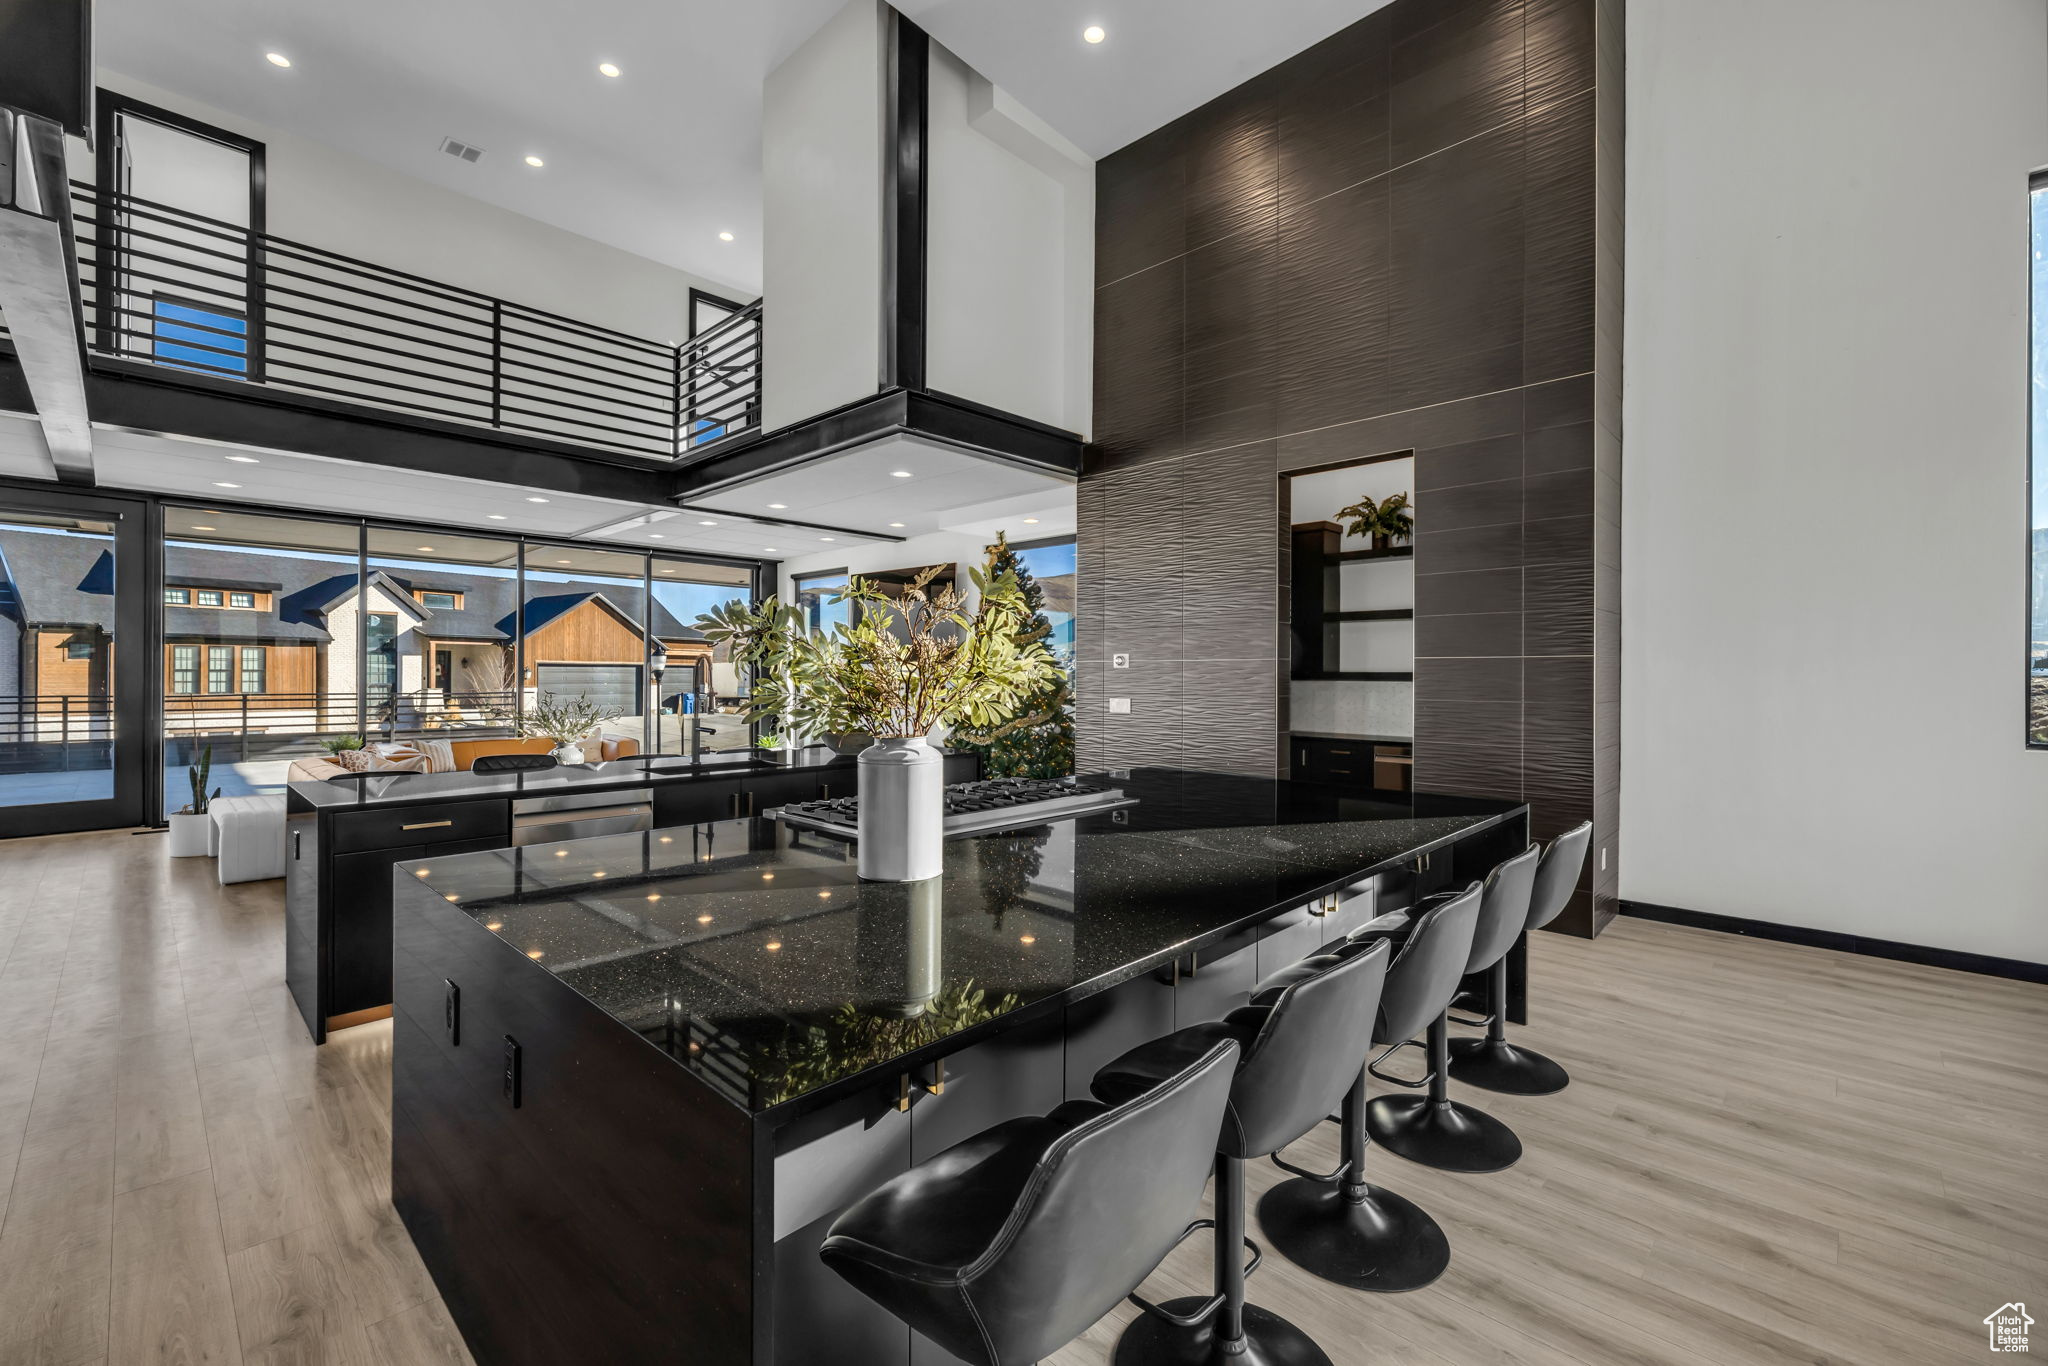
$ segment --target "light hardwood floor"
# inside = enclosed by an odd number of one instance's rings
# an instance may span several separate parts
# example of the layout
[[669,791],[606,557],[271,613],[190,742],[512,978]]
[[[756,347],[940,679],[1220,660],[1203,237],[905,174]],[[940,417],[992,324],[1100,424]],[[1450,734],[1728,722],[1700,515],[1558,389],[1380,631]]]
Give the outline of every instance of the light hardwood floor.
[[[1432,1288],[1377,1298],[1330,1288],[1272,1256],[1252,1283],[1253,1298],[1310,1330],[1339,1365],[1522,1363],[1978,1362],[1987,1353],[1982,1318],[2012,1299],[2048,1307],[2048,988],[1623,920],[1594,944],[1543,934],[1533,947],[1536,1023],[1516,1036],[1567,1064],[1575,1080],[1560,1096],[1523,1100],[1457,1091],[1512,1124],[1529,1151],[1510,1171],[1481,1177],[1435,1173],[1376,1151],[1372,1178],[1418,1201],[1447,1227],[1454,1264]],[[208,860],[169,860],[162,837],[124,833],[0,842],[0,1366],[153,1366],[157,1363],[464,1363],[469,1360],[388,1202],[388,1025],[343,1030],[324,1050],[311,1047],[281,983],[280,883],[217,888]],[[1206,1276],[1206,1250],[1192,1242],[1149,1282],[1157,1294],[1196,1293]],[[1049,1366],[1101,1366],[1125,1315],[1120,1312]],[[1327,1129],[1292,1154],[1321,1165],[1333,1156]],[[1254,1167],[1254,1199],[1279,1173]]]

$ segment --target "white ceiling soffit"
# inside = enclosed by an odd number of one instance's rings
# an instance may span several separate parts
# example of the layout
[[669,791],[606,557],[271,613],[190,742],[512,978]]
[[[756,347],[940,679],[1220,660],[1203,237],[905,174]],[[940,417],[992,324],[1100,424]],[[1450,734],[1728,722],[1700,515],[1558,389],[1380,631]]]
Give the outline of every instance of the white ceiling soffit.
[[[1038,509],[1069,506],[1073,496],[1071,480],[929,441],[895,435],[690,500],[684,519],[752,514],[832,527],[856,528],[907,538],[1012,514],[1033,516]],[[834,531],[792,529],[775,542],[784,557],[817,553],[825,545],[846,543],[850,539]]]
[[[1387,0],[1051,0],[896,0],[897,7],[949,49],[1093,156],[1103,157],[1384,6]],[[1104,42],[1090,45],[1081,36],[1090,25],[1104,28]]]
[[[741,518],[714,518],[714,528],[668,507],[594,498],[292,453],[210,443],[102,427],[94,429],[98,482],[108,489],[139,489],[188,500],[201,509],[239,503],[423,521],[490,534],[516,533],[603,540],[664,553],[708,553],[751,558],[770,558],[769,546],[797,554],[806,544],[782,545],[790,531]],[[0,476],[47,479],[50,471],[37,424],[32,417],[0,415]],[[841,535],[845,544],[865,544],[875,538]]]
[[[752,293],[760,288],[760,139],[763,78],[845,0],[663,0],[431,0],[100,0],[97,58],[107,68],[593,239]],[[438,149],[445,136],[485,149],[483,161],[471,165]],[[265,61],[271,51],[290,58],[289,70]],[[621,69],[616,80],[598,72],[605,61]],[[523,164],[527,154],[545,160],[539,171]]]

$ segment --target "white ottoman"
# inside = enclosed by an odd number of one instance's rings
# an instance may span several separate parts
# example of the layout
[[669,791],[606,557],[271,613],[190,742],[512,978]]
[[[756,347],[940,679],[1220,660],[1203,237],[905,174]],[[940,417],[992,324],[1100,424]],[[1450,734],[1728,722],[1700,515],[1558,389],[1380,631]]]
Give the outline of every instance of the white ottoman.
[[285,876],[285,797],[280,795],[223,797],[209,803],[217,862],[218,880],[222,884],[277,878]]

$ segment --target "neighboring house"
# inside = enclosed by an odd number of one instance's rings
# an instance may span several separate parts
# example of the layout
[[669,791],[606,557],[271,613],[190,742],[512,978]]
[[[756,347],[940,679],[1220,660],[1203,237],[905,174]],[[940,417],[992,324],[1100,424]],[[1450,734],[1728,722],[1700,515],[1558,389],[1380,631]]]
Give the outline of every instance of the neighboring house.
[[[533,582],[524,615],[527,670],[515,677],[512,646],[520,625],[517,580],[450,568],[370,571],[365,602],[353,570],[333,561],[173,544],[165,550],[163,686],[167,712],[206,721],[261,712],[265,729],[329,729],[352,724],[359,682],[376,716],[395,706],[400,725],[475,724],[508,714],[514,689],[586,696],[618,716],[640,716],[645,706],[648,661],[637,624],[646,598],[640,586],[597,581]],[[28,698],[41,713],[68,696],[81,705],[107,697],[112,667],[113,593],[111,552],[94,539],[0,528],[0,699]],[[711,644],[656,602],[651,626],[667,654],[666,697],[710,685]],[[358,641],[368,645],[360,681]]]

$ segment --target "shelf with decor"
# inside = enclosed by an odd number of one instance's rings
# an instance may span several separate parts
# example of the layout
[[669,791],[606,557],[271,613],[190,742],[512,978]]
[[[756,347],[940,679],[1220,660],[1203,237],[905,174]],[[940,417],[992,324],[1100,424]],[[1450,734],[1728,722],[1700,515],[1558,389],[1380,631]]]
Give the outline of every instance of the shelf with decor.
[[[1353,606],[1346,603],[1345,581],[1363,569],[1411,569],[1413,545],[1398,545],[1358,550],[1344,549],[1344,528],[1337,522],[1322,521],[1292,527],[1292,565],[1293,645],[1290,678],[1299,681],[1412,682],[1413,638],[1376,640],[1361,632],[1353,636],[1345,626],[1413,621],[1412,573],[1404,585],[1398,582],[1359,594],[1376,606]],[[1406,605],[1389,605],[1387,597],[1408,597]],[[1347,576],[1345,566],[1357,566]]]

